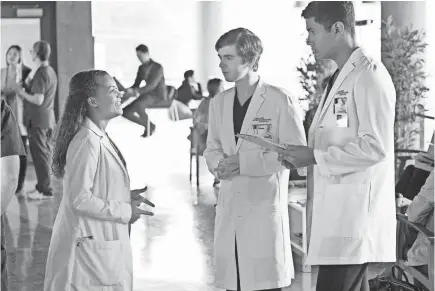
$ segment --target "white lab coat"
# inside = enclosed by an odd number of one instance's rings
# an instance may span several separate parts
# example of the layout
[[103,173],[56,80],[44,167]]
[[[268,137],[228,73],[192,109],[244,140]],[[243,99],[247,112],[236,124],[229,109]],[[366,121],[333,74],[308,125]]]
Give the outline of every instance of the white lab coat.
[[[395,89],[389,74],[383,64],[368,57],[359,47],[353,53],[340,72],[328,96],[323,96],[310,129],[308,139],[309,147],[313,148],[317,164],[308,168],[308,193],[307,216],[309,231],[309,249],[306,263],[310,265],[360,264],[368,262],[395,262],[396,230],[394,182],[394,141]],[[348,124],[338,125],[334,113],[334,98],[347,96]],[[326,97],[325,105],[321,106]]]
[[[131,217],[130,194],[130,181],[127,171],[106,136],[93,122],[86,118],[81,128],[73,139],[67,151],[67,160],[63,185],[63,196],[53,228],[52,236],[48,254],[44,287],[44,291],[93,291],[97,290],[112,291],[131,291],[133,275],[132,266],[132,255],[128,231],[128,223]],[[93,239],[85,239],[78,245],[79,239],[93,235]]]
[[[216,210],[214,244],[215,269],[215,283],[220,288],[236,290],[235,238],[237,238],[240,278],[242,290],[255,290],[277,288],[290,285],[294,272],[289,232],[288,203],[288,185],[289,171],[280,164],[276,153],[265,151],[255,144],[239,139],[236,145],[233,124],[233,109],[235,89],[231,88],[214,97],[210,105],[207,147],[204,153],[209,169],[213,174],[224,154],[231,155],[239,154],[240,166],[240,175],[228,180],[222,180]],[[252,122],[255,117],[263,117],[271,120],[270,133],[274,142],[302,145],[307,144],[302,123],[302,116],[298,101],[279,88],[267,84],[260,80],[250,104],[241,129],[241,134],[253,134]]]

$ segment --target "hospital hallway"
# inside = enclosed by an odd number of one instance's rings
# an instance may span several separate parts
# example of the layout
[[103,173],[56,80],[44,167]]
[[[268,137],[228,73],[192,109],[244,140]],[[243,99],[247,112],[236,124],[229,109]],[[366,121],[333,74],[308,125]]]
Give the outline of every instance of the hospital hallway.
[[[134,290],[171,291],[198,291],[221,290],[213,286],[213,262],[212,255],[215,193],[212,186],[213,178],[208,172],[203,157],[200,166],[200,188],[196,188],[196,181],[189,182],[189,149],[190,143],[187,139],[191,120],[180,121],[159,125],[154,135],[146,139],[139,137],[144,130],[120,117],[109,123],[108,132],[125,156],[131,179],[132,189],[141,188],[148,184],[148,191],[145,196],[156,205],[154,217],[143,217],[132,226],[131,242],[133,251],[134,277]],[[10,290],[25,291],[43,291],[43,286],[46,258],[50,241],[52,227],[62,195],[60,183],[55,181],[55,199],[40,201],[18,200],[14,197],[8,209],[6,224],[8,270]],[[316,274],[315,268],[311,273],[301,273],[301,258],[295,254],[296,277],[291,286],[283,290],[315,290]],[[31,190],[35,184],[36,178],[33,166],[30,165],[26,182],[26,190]]]

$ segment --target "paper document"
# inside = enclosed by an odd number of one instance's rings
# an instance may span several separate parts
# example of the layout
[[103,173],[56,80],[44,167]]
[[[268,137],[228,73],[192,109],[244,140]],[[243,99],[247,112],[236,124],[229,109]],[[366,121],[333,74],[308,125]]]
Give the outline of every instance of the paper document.
[[236,134],[237,137],[250,142],[258,145],[264,148],[278,153],[287,154],[288,152],[285,146],[274,142],[268,139],[256,136],[244,134]]

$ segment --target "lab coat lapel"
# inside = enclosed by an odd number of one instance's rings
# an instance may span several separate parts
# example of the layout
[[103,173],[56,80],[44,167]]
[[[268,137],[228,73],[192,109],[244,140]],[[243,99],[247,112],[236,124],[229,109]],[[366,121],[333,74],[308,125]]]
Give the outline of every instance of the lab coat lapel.
[[340,87],[343,82],[347,77],[356,67],[358,62],[361,58],[363,54],[361,48],[357,48],[352,54],[339,73],[336,80],[333,85],[330,91],[328,96],[325,96],[326,100],[320,112],[319,117],[316,121],[316,128],[320,124],[323,118],[328,110],[329,106],[334,98],[334,96]]
[[[253,95],[243,122],[240,134],[246,134],[251,126],[254,118],[257,116],[257,113],[264,101],[264,97],[263,96],[265,92],[266,88],[264,83],[260,79],[257,85],[257,87]],[[238,152],[242,143],[243,143],[243,140],[239,138],[237,142],[236,148],[236,152]]]
[[122,169],[128,180],[129,178],[129,176],[126,168],[122,162],[119,156],[112,145],[111,144],[107,136],[106,136],[102,138],[102,142],[106,149],[108,149],[108,150],[116,160]]
[[223,132],[226,132],[225,136],[228,136],[229,138],[228,142],[230,143],[231,154],[235,154],[236,150],[236,144],[234,136],[235,135],[234,131],[233,112],[234,101],[235,93],[235,88],[232,88],[232,90],[229,90],[226,94],[223,99],[224,104],[223,115]]
[[98,128],[96,124],[93,123],[90,119],[86,117],[83,124],[85,126],[95,133],[95,134],[99,136],[104,146],[114,157],[117,161],[121,167],[128,180],[129,180],[129,176],[127,170],[116,152],[112,145],[111,145],[109,140],[107,136],[103,131]]
[[[316,127],[321,113],[321,109],[320,105],[319,106],[316,111],[315,115],[313,119],[309,129],[308,140],[308,145],[311,146],[313,145],[314,132],[314,128]],[[320,104],[323,104],[326,97],[327,88],[325,88],[324,93],[323,91],[322,97],[319,103]]]

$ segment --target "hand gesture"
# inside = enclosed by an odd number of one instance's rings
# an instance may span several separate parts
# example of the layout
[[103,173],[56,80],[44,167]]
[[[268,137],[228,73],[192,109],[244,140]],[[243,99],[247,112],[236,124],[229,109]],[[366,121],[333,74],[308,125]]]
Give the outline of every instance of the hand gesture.
[[132,200],[130,203],[132,211],[131,219],[130,219],[129,223],[132,224],[137,221],[140,217],[142,215],[147,215],[152,216],[155,214],[152,212],[146,211],[139,208],[140,204],[143,203],[139,200]]
[[147,186],[143,187],[145,188],[140,189],[136,189],[131,191],[131,198],[132,200],[130,204],[131,204],[132,208],[132,217],[130,221],[130,223],[134,223],[142,214],[147,215],[153,216],[155,214],[152,212],[146,211],[139,208],[138,207],[143,203],[144,203],[152,207],[156,206],[151,202],[139,194],[146,192],[147,190]]

